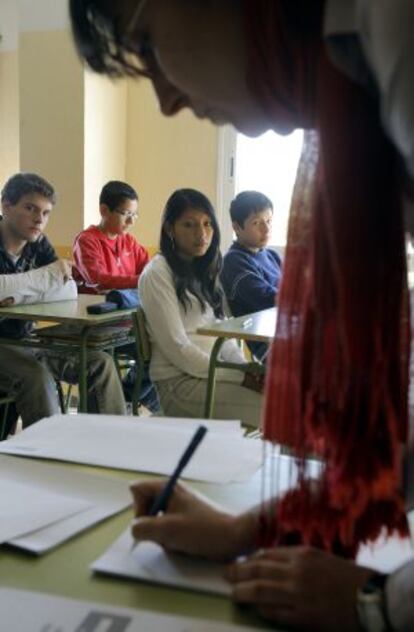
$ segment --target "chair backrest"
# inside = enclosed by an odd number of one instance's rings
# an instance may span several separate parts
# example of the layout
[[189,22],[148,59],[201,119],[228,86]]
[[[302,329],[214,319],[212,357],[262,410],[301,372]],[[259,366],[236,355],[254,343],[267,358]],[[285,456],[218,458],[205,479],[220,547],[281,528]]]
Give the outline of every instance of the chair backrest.
[[138,307],[135,315],[136,321],[136,330],[137,340],[139,351],[140,356],[144,362],[149,362],[151,358],[151,345],[146,327],[146,320],[144,311],[142,307]]

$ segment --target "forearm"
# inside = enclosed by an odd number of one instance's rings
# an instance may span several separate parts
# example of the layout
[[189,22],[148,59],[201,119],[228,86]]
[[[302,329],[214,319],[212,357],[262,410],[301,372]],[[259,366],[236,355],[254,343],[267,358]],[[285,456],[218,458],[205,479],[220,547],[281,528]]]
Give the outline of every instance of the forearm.
[[0,275],[0,300],[12,297],[14,293],[24,294],[27,296],[56,289],[62,286],[64,282],[63,271],[58,261],[51,264],[31,271],[16,274]]

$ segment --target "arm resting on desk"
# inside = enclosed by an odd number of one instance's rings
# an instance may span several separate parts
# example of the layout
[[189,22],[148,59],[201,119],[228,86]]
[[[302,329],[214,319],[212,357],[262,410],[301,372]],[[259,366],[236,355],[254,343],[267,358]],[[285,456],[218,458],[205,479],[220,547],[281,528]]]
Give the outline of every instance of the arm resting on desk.
[[43,292],[55,291],[64,285],[64,275],[61,262],[57,261],[40,268],[21,273],[13,274],[0,275],[0,300],[4,300],[17,294],[28,296],[35,296]]

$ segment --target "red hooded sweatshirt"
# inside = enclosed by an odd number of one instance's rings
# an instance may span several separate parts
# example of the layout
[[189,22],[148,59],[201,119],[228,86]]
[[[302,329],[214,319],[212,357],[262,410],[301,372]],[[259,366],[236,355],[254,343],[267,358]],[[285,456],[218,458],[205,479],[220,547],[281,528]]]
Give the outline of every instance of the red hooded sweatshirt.
[[147,250],[137,242],[133,236],[127,233],[119,235],[114,239],[110,239],[96,226],[92,225],[77,235],[74,244],[73,250],[75,265],[74,276],[79,286],[79,292],[97,294],[110,289],[119,289],[136,288],[139,276],[149,260],[149,256]]

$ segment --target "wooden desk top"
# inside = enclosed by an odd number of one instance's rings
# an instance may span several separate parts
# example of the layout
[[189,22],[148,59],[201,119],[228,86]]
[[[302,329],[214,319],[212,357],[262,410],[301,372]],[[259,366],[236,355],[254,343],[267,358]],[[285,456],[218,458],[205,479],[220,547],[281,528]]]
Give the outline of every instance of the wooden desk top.
[[60,323],[69,323],[87,326],[97,325],[121,320],[134,312],[136,308],[122,310],[118,310],[104,314],[96,315],[87,314],[87,306],[100,303],[106,301],[104,296],[80,294],[76,300],[72,300],[49,303],[43,303],[5,307],[0,307],[0,318],[6,317],[21,320],[40,321],[44,321]]
[[233,317],[222,321],[218,321],[207,327],[198,328],[197,333],[202,335],[226,338],[236,338],[242,340],[247,340],[263,342],[271,342],[274,337],[276,325],[277,311],[275,307],[239,317]]

